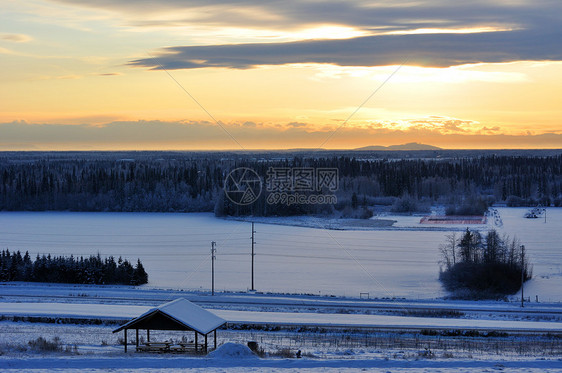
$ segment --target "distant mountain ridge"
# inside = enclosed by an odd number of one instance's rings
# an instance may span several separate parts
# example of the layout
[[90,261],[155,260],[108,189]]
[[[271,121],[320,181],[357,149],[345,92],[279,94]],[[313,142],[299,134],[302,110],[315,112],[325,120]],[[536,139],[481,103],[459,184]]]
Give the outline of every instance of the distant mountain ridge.
[[352,149],[358,151],[390,151],[394,150],[399,151],[422,150],[442,150],[442,148],[430,145],[413,142],[408,144],[385,146],[376,146],[378,145],[371,146],[367,146],[359,148]]

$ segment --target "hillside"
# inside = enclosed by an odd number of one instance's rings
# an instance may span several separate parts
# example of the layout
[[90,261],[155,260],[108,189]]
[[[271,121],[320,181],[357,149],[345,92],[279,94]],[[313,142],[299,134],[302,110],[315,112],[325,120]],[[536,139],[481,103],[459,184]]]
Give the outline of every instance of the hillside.
[[442,150],[442,148],[437,147],[430,145],[428,145],[414,142],[412,143],[408,143],[400,145],[382,146],[375,145],[373,146],[367,146],[359,148],[353,150],[360,151],[408,151],[431,150]]

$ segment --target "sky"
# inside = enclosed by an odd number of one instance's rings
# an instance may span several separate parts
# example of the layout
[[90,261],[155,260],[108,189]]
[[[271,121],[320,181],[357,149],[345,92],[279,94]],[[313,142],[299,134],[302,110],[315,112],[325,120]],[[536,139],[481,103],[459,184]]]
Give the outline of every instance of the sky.
[[562,148],[562,2],[558,0],[479,0],[462,2],[446,0],[284,0],[94,0],[3,0],[0,15],[0,150],[235,150],[304,148],[349,149],[372,145],[393,145],[415,142],[451,149]]

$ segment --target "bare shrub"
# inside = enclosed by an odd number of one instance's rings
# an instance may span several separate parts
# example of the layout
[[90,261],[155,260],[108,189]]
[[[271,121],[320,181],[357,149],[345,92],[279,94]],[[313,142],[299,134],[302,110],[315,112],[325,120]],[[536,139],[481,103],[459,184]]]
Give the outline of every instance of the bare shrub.
[[435,358],[435,355],[428,346],[423,351],[419,351],[418,353],[418,357],[422,358],[431,359]]
[[288,348],[281,348],[276,351],[271,353],[270,355],[284,358],[295,358],[295,353]]
[[62,344],[60,338],[56,335],[51,342],[42,337],[38,337],[38,338],[34,340],[30,340],[28,343],[31,349],[38,351],[45,352],[59,352],[63,350]]
[[78,348],[76,344],[72,344],[74,345],[68,345],[64,348],[64,352],[69,354],[78,355],[79,355],[78,350]]

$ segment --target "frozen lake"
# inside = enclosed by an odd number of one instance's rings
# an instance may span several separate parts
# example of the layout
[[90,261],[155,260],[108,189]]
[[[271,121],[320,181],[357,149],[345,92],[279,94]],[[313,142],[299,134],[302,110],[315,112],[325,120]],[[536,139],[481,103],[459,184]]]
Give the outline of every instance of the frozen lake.
[[[133,261],[140,257],[149,275],[149,286],[163,288],[206,290],[211,288],[211,241],[217,241],[217,259],[215,263],[215,290],[245,291],[251,287],[251,223],[218,219],[211,214],[113,213],[28,212],[1,212],[0,217],[0,247],[23,251],[28,250],[33,257],[38,254],[85,256],[98,253],[104,256],[123,257]],[[443,243],[447,233],[442,225],[437,231],[418,224],[419,218],[392,216],[404,230],[342,231],[264,224],[256,224],[255,288],[259,291],[344,295],[357,297],[361,293],[369,293],[370,297],[403,297],[415,299],[435,298],[445,295],[438,280],[439,266],[438,246]],[[526,209],[502,208],[500,212],[504,224],[499,233],[515,234],[525,244],[533,265],[535,276],[524,293],[534,299],[537,294],[541,300],[562,301],[559,289],[562,289],[562,209],[549,208],[546,223],[541,219],[523,219]]]

